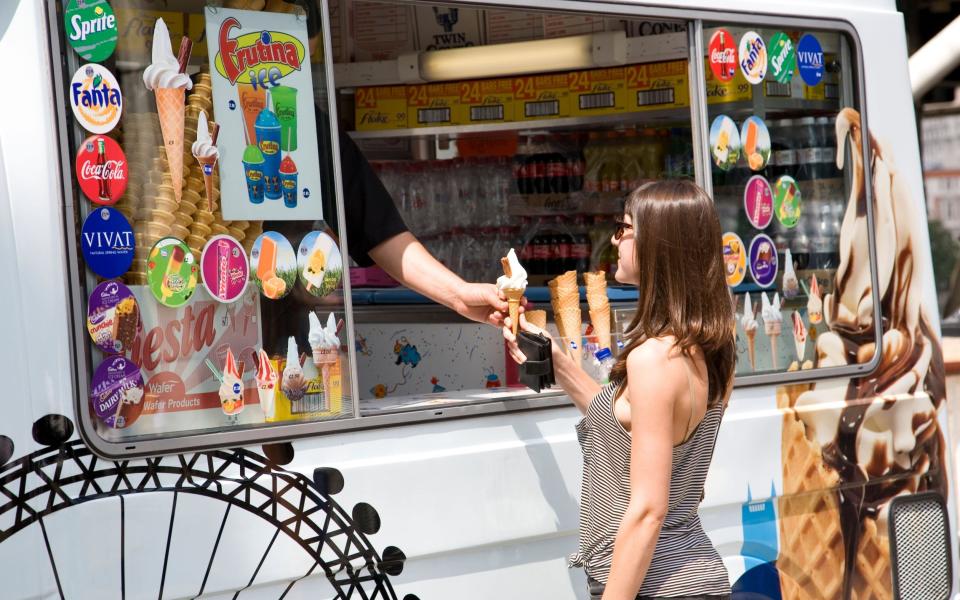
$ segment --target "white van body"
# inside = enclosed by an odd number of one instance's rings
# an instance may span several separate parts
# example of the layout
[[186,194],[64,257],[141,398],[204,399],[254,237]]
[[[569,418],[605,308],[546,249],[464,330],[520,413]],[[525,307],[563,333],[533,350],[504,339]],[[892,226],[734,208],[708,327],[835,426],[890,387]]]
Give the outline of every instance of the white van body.
[[[3,96],[0,123],[0,279],[8,284],[0,302],[5,392],[0,399],[0,433],[13,443],[13,455],[0,471],[0,597],[13,599],[50,598],[162,598],[403,598],[472,600],[587,597],[585,574],[566,567],[566,557],[576,549],[581,456],[574,426],[581,415],[571,406],[325,435],[296,441],[293,461],[274,470],[260,459],[260,447],[111,463],[87,451],[75,432],[64,448],[47,448],[36,441],[35,423],[55,414],[74,419],[75,387],[71,364],[69,301],[63,215],[64,196],[55,168],[62,160],[52,81],[59,66],[50,54],[47,8],[42,0],[19,0],[0,4],[0,60],[16,82]],[[743,0],[734,7],[739,14],[823,17],[851,24],[862,48],[869,132],[884,153],[872,170],[882,169],[890,187],[874,191],[874,200],[893,206],[877,224],[881,261],[890,240],[909,245],[914,262],[909,276],[895,265],[880,278],[909,277],[908,320],[927,319],[931,341],[938,346],[938,323],[903,23],[893,0],[765,1]],[[783,412],[777,405],[777,386],[736,388],[722,425],[701,509],[702,522],[724,560],[733,584],[749,569],[776,559],[781,535],[771,514],[785,485],[781,451]],[[688,18],[736,20],[729,2],[704,0],[691,4],[658,0],[612,3],[555,1],[540,3],[562,9],[658,16],[666,9],[692,10]],[[947,430],[948,406],[942,403],[935,422],[943,436],[949,521],[955,524],[957,490],[952,467],[953,444]],[[332,468],[342,474],[343,490],[328,497],[308,489],[317,469]],[[276,532],[311,516],[323,525],[330,543]],[[377,559],[390,546],[403,550],[402,572],[374,577]],[[957,590],[957,553],[951,530],[949,544],[952,594]],[[919,376],[943,366],[928,356]],[[818,389],[847,388],[848,381],[817,383]],[[316,554],[340,568],[317,568]],[[65,481],[71,472],[78,476],[61,489],[50,481]],[[370,572],[358,586],[341,583]],[[251,481],[265,485],[251,493]]]

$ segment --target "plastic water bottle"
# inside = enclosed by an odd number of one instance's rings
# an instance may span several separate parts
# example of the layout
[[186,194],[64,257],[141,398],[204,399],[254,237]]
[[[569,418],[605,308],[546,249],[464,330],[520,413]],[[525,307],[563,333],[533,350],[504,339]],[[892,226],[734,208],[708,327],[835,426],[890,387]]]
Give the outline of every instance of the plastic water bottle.
[[602,381],[604,384],[609,383],[609,375],[615,363],[611,350],[608,348],[602,348],[594,353],[594,357],[599,364]]

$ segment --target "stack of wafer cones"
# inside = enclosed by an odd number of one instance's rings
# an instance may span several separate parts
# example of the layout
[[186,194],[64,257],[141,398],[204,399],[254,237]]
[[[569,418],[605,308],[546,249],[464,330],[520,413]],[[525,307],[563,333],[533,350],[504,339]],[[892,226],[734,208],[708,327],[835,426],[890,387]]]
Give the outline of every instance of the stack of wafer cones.
[[566,353],[578,363],[582,360],[582,351],[581,347],[582,335],[582,321],[579,292],[576,271],[569,271],[548,282],[555,321]]
[[[821,449],[794,408],[797,397],[812,386],[798,385],[778,388],[777,403],[784,414],[782,432],[783,491],[779,500],[778,522],[780,533],[780,552],[777,562],[783,600],[809,600],[823,598],[840,598],[844,596],[845,550],[837,490],[840,480],[837,472],[824,461]],[[853,598],[861,600],[893,598],[888,536],[884,528],[878,528],[875,519],[866,517],[861,526],[856,562],[852,572]]]
[[609,301],[607,294],[606,273],[602,271],[596,272],[585,272],[584,277],[586,288],[586,294],[590,317],[594,332],[598,339],[600,348],[612,348],[611,337],[611,317]]

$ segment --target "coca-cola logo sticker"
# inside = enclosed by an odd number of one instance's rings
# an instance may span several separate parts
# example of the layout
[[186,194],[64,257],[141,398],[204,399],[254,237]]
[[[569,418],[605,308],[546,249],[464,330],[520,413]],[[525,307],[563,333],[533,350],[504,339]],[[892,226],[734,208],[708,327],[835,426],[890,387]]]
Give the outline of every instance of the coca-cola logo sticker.
[[82,66],[74,73],[68,93],[73,113],[82,127],[91,133],[102,134],[110,132],[119,122],[123,105],[122,94],[117,80],[109,70],[99,64],[87,64]]
[[708,62],[711,70],[716,79],[723,82],[732,80],[735,75],[738,63],[738,56],[736,42],[730,32],[722,28],[715,31],[710,38],[708,46]]
[[100,205],[111,205],[117,202],[126,189],[128,178],[128,166],[124,152],[116,141],[108,137],[97,135],[85,139],[77,152],[76,163],[76,171],[78,183],[85,196],[93,202]]
[[752,31],[748,31],[741,38],[739,46],[739,62],[742,72],[749,83],[754,84],[758,84],[763,80],[766,75],[767,67],[767,51],[766,46],[761,36],[756,32]]

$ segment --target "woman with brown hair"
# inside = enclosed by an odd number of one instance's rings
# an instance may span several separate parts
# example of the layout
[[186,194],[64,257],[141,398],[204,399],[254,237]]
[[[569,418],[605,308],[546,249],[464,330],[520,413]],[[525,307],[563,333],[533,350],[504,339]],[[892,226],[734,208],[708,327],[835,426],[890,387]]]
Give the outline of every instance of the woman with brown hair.
[[[576,426],[584,458],[578,551],[569,564],[586,568],[592,600],[631,600],[637,598],[722,598],[730,595],[728,575],[719,556],[700,524],[697,511],[723,412],[732,387],[735,359],[733,309],[722,266],[720,225],[712,200],[695,183],[679,180],[646,183],[630,195],[612,242],[619,250],[616,280],[639,288],[636,314],[627,331],[627,342],[611,372],[610,383],[602,388],[554,342],[552,355],[556,379],[585,417]],[[508,323],[503,332],[515,361],[524,362]],[[530,324],[520,315],[520,328],[533,333],[546,333]]]

